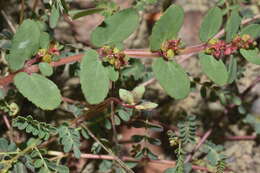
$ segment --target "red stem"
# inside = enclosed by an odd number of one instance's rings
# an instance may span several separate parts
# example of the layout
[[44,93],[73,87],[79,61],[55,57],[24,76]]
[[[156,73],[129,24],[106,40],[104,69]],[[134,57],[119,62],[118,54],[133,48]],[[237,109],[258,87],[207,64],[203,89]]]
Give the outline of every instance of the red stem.
[[201,146],[207,139],[210,135],[212,133],[212,129],[211,129],[207,131],[203,136],[200,141],[195,147],[192,151],[187,157],[185,161],[185,163],[191,162],[189,161],[192,159],[193,155]]
[[[97,159],[110,160],[114,160],[116,159],[112,156],[108,155],[103,155],[87,154],[81,154],[81,158],[90,159]],[[176,165],[176,162],[175,161],[163,160],[149,160],[149,162],[153,163],[164,164],[168,164],[174,166]],[[195,165],[192,165],[192,169],[196,170],[200,170],[210,172],[208,168]],[[138,160],[134,158],[130,157],[127,157],[125,156],[121,158],[124,161],[126,161],[139,162],[143,160]]]

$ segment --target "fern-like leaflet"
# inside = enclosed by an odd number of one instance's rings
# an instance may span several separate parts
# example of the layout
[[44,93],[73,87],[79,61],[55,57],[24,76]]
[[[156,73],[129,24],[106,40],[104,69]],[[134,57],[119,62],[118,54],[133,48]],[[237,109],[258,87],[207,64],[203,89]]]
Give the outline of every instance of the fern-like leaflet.
[[68,126],[67,124],[62,124],[58,129],[59,139],[60,143],[64,146],[63,150],[65,151],[63,152],[68,152],[72,150],[73,150],[74,154],[76,158],[79,158],[81,154],[79,147],[80,147],[80,132],[77,130]]
[[45,122],[40,122],[36,120],[34,120],[32,116],[28,115],[30,116],[25,117],[19,116],[12,120],[12,125],[13,127],[17,127],[20,130],[24,130],[27,132],[25,133],[30,133],[35,136],[39,137],[41,139],[45,140],[49,139],[49,138],[51,134],[55,134],[57,131],[57,129],[50,124],[44,123]]
[[179,137],[181,140],[183,144],[192,143],[195,141],[195,137],[196,137],[195,135],[197,126],[196,117],[192,115],[193,116],[187,116],[185,120],[185,121],[178,123],[179,133]]

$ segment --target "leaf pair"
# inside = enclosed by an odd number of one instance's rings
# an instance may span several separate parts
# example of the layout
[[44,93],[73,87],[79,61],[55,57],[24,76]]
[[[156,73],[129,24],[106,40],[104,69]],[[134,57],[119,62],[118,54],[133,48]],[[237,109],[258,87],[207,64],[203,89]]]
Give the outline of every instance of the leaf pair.
[[[190,82],[188,77],[186,73],[182,67],[173,61],[166,61],[162,58],[158,58],[153,64],[152,68],[156,78],[160,84],[169,95],[174,98],[179,99],[185,98],[189,94],[190,90]],[[150,47],[152,51],[160,50],[161,46],[165,41],[170,40],[176,38],[179,31],[183,23],[184,16],[184,12],[181,7],[176,5],[171,5],[165,12],[163,16],[158,20],[153,28],[152,33],[150,40]]]

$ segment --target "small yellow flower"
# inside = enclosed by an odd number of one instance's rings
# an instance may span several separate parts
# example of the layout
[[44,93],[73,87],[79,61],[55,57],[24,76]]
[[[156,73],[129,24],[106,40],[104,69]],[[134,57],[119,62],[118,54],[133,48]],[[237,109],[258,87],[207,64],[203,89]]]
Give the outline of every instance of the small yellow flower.
[[175,55],[174,51],[171,49],[169,49],[166,53],[167,58],[172,59]]
[[45,54],[46,56],[47,50],[45,49],[39,49],[38,53],[37,54],[41,57],[43,57]]
[[48,63],[52,62],[52,56],[49,54],[47,54],[42,57],[42,61]]
[[208,41],[210,42],[207,42],[211,45],[217,44],[216,43],[220,40],[216,38],[214,38]]
[[249,36],[251,35],[245,34],[243,35],[241,36],[243,37],[241,37],[243,41],[248,42],[246,41],[250,40],[251,37]]

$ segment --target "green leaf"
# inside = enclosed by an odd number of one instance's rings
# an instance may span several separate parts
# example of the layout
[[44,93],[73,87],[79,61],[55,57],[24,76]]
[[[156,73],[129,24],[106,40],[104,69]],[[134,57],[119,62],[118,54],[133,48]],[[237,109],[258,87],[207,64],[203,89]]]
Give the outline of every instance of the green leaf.
[[259,33],[260,29],[260,24],[253,24],[249,25],[245,27],[242,29],[241,30],[240,35],[248,34],[255,39],[259,37],[260,37],[260,31]]
[[186,73],[182,68],[182,67],[175,62],[173,61],[166,61],[162,58],[158,58],[153,64],[152,68],[156,78],[165,91],[172,97],[176,99],[181,99],[186,98],[190,91],[190,82],[188,77]]
[[99,56],[98,54],[95,50],[91,49],[87,51],[86,50],[85,56],[84,56],[80,66],[80,78],[81,88],[86,99],[90,104],[97,104],[103,101],[107,95],[107,94],[109,90],[109,80],[106,69],[105,68],[102,64],[103,63],[99,60]]
[[146,138],[146,136],[140,135],[134,135],[131,137],[132,138],[130,139],[136,143],[138,143],[142,141],[142,140]]
[[36,161],[35,159],[34,166],[36,168],[40,168],[44,163],[41,159],[37,159]]
[[25,166],[22,162],[19,161],[15,163],[13,167],[13,170],[10,172],[15,173],[28,173],[28,172]]
[[131,116],[128,112],[122,109],[119,109],[117,112],[119,117],[124,121],[129,121]]
[[144,102],[134,107],[137,109],[140,110],[148,110],[155,109],[158,105],[158,104],[151,102]]
[[110,66],[109,66],[105,67],[105,68],[107,72],[107,74],[110,80],[115,82],[116,81],[118,80],[119,76],[119,72],[114,69],[114,67]]
[[148,137],[148,142],[153,145],[159,145],[157,146],[161,145],[161,141],[160,140],[156,138]]
[[61,101],[61,95],[59,90],[57,87],[53,82],[46,78],[38,74],[34,73],[30,75],[24,72],[21,72],[16,75],[14,79],[14,83],[21,94],[37,106],[43,109],[48,110],[52,110],[56,108],[60,105]]
[[61,142],[62,145],[64,145],[64,149],[63,147],[64,152],[68,152],[72,150],[73,150],[74,154],[76,158],[80,158],[81,153],[79,147],[80,149],[80,135],[79,131],[73,128],[71,128],[66,125],[63,125],[58,128],[59,138]]
[[230,84],[236,80],[237,76],[237,61],[232,55],[231,58],[228,68],[228,83]]
[[210,142],[207,142],[204,144],[202,149],[203,149],[206,154],[207,152],[207,158],[210,162],[211,165],[216,166],[219,160],[221,160],[224,156],[221,154],[219,153],[223,150],[223,146],[219,145],[216,145]]
[[202,65],[202,70],[212,81],[218,85],[222,86],[223,85],[227,84],[228,78],[228,72],[225,65],[222,60],[216,60],[213,56],[204,54],[205,53],[201,53],[199,54],[200,60],[199,59],[201,67]]
[[50,41],[50,37],[48,33],[44,32],[41,32],[40,39],[40,48],[47,49],[48,49]]
[[49,18],[49,23],[51,28],[55,28],[57,25],[60,15],[59,9],[54,5],[53,4],[51,11],[50,20]]
[[44,62],[41,62],[39,65],[40,72],[45,76],[51,76],[53,74],[53,70],[52,66],[48,63]]
[[253,126],[254,129],[257,134],[260,134],[260,118],[250,114],[248,114],[243,121],[244,123],[248,123],[252,126]]
[[240,49],[240,52],[245,59],[251,63],[255,64],[260,65],[260,59],[259,50],[260,49],[256,48],[252,50]]
[[135,59],[134,62],[135,63],[132,63],[130,67],[127,67],[121,70],[120,76],[122,76],[122,78],[128,78],[133,77],[135,81],[136,80],[142,79],[145,75],[145,66],[143,64],[139,59]]
[[106,18],[103,24],[95,29],[91,34],[91,41],[95,46],[100,47],[106,45],[111,45],[113,46],[121,42],[130,36],[131,33],[137,28],[139,20],[139,17],[137,13],[134,9],[129,8],[121,11],[111,16]]
[[206,42],[216,34],[219,30],[222,24],[222,12],[220,8],[216,7],[215,7],[211,9],[210,9],[207,14],[204,18],[200,28],[199,34],[200,38],[201,41]]
[[70,172],[68,167],[67,167],[63,165],[59,165],[56,163],[48,161],[46,161],[47,166],[54,171],[58,172],[59,173],[69,173]]
[[22,68],[24,64],[25,60],[27,60],[38,51],[39,46],[40,34],[40,30],[37,23],[33,20],[27,19],[28,20],[24,20],[17,30],[17,31],[12,40],[12,43],[10,53],[7,57],[7,60],[9,65],[12,70],[18,70]]
[[231,15],[228,20],[227,22],[226,29],[226,41],[228,42],[232,41],[232,40],[237,33],[238,32],[241,21],[241,17],[240,17],[238,12],[237,10],[233,10],[231,13]]
[[160,49],[163,42],[164,42],[167,40],[173,39],[176,38],[179,31],[180,30],[183,23],[184,17],[184,12],[182,8],[180,6],[176,5],[171,5],[165,12],[161,18],[157,21],[152,30],[152,34],[150,38],[150,47],[152,51],[155,51]]
[[134,97],[134,99],[136,103],[140,101],[141,100],[143,96],[145,91],[145,87],[142,85],[135,87],[132,91],[132,93]]
[[124,89],[119,89],[119,93],[120,99],[129,104],[134,104],[134,98],[133,94],[129,91]]
[[99,164],[99,170],[97,171],[106,172],[108,169],[109,171],[112,167],[113,166],[112,161],[106,160],[102,160],[101,164]]
[[36,136],[41,139],[48,140],[50,136],[51,135],[56,133],[57,129],[51,125],[43,122],[40,122],[36,120],[34,120],[32,116],[22,117],[24,116],[17,116],[16,118],[12,120],[12,126],[15,127],[16,127],[20,130],[24,130],[25,129],[27,133],[31,133],[32,135]]
[[72,17],[73,20],[89,15],[91,15],[97,13],[98,13],[104,10],[104,8],[90,8],[88,9],[82,10],[78,10],[70,11],[69,13]]

